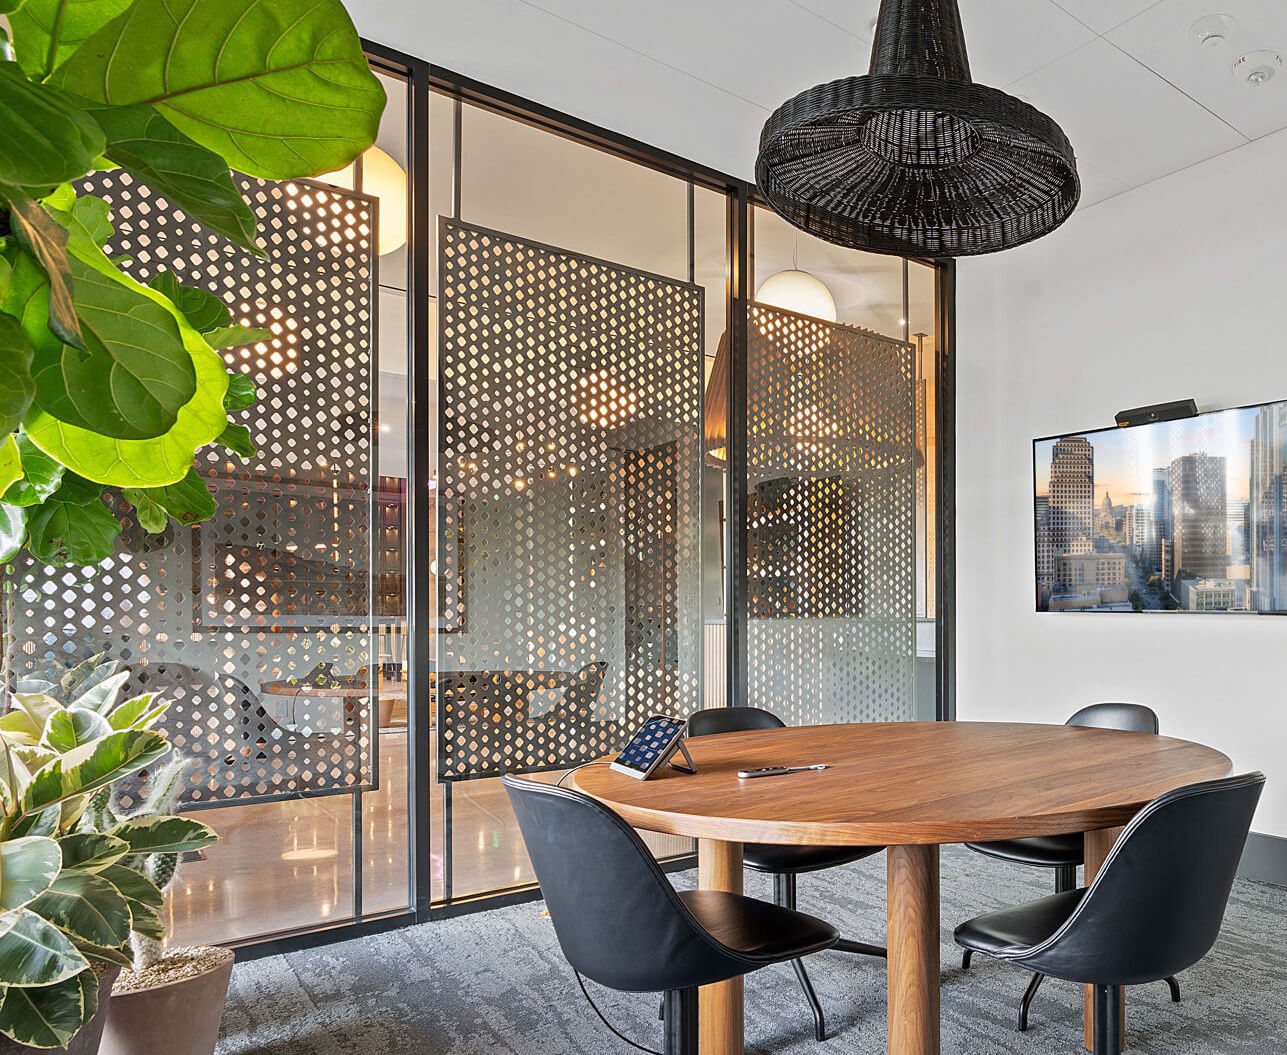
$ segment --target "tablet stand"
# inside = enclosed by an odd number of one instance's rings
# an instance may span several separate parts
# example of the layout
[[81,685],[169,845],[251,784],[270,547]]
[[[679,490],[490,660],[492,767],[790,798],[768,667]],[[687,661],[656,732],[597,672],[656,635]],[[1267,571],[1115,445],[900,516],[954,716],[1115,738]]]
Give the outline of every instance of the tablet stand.
[[[667,764],[672,768],[684,772],[694,774],[697,772],[697,768],[685,744],[685,737],[681,736],[676,739],[675,744]],[[674,760],[674,750],[676,749],[683,755],[686,765],[677,764]]]

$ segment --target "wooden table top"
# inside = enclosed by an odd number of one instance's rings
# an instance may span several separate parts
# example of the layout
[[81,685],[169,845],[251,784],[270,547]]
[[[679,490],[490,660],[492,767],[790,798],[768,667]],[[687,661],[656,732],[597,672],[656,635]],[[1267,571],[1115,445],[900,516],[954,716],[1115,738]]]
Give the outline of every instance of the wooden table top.
[[[669,768],[645,782],[597,765],[574,772],[567,783],[604,802],[637,827],[672,834],[733,842],[827,845],[939,844],[1085,831],[1124,825],[1146,802],[1178,786],[1229,775],[1232,763],[1223,753],[1196,743],[1143,733],[1034,724],[937,722],[929,723],[880,723],[802,727],[721,734],[687,740],[699,773],[689,775]],[[828,763],[829,769],[739,781],[736,770],[773,765],[807,765]]]
[[[294,696],[312,696],[324,698],[365,698],[370,695],[371,686],[365,678],[358,679],[347,677],[327,683],[296,681],[286,679],[260,682],[260,692],[267,695]],[[386,681],[377,689],[377,695],[383,698],[405,699],[407,690],[405,682]]]

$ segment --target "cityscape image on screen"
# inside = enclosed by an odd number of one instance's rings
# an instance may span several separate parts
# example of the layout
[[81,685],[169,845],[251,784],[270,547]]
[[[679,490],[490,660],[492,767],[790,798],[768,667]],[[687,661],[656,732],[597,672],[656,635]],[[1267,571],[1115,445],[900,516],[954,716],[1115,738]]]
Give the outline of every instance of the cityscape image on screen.
[[1038,611],[1142,612],[1147,611],[1287,613],[1287,401],[1211,413],[1176,421],[1072,434],[1034,442],[1036,597]]

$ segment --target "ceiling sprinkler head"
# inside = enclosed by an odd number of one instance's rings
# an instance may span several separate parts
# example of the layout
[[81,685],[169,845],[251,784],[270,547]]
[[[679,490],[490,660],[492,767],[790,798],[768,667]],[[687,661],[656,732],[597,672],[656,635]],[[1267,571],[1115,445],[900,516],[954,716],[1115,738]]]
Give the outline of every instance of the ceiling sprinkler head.
[[1279,75],[1283,69],[1283,61],[1280,54],[1271,50],[1257,50],[1244,55],[1233,64],[1232,72],[1235,78],[1253,87],[1261,87]]
[[1226,14],[1210,14],[1194,22],[1190,30],[1191,39],[1201,46],[1214,49],[1224,46],[1237,31],[1238,23],[1234,17]]

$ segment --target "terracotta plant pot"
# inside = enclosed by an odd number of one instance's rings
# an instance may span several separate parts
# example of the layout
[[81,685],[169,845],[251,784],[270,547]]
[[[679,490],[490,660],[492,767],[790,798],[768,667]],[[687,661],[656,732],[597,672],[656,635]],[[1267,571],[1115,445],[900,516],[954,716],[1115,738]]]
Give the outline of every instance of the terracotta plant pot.
[[42,1049],[16,1043],[8,1037],[0,1036],[0,1055],[32,1055],[36,1053],[43,1055],[95,1055],[99,1052],[110,1001],[112,987],[120,971],[120,967],[112,967],[99,976],[99,998],[98,1009],[93,1019],[81,1029],[66,1048]]
[[231,950],[220,950],[219,961],[201,973],[134,991],[112,995],[100,1055],[212,1055],[217,1041],[220,1023],[235,957]]

